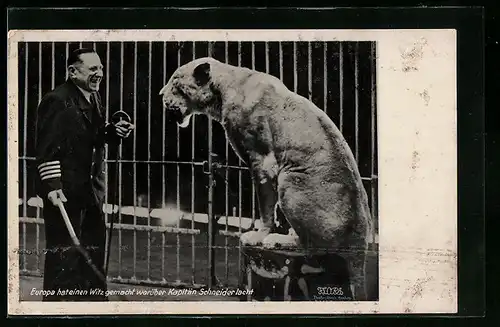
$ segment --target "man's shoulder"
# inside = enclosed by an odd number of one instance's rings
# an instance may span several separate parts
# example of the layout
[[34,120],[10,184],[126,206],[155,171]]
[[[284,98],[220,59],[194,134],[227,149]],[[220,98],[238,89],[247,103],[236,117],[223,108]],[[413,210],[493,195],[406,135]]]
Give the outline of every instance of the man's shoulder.
[[44,119],[43,117],[47,118],[53,114],[57,113],[68,112],[68,110],[71,106],[73,96],[70,88],[67,83],[63,83],[52,90],[48,92],[42,97],[41,101],[38,106],[38,114],[40,119]]
[[72,97],[70,90],[70,89],[67,82],[65,82],[52,90],[45,94],[42,100],[44,102],[48,101],[51,102],[66,102],[66,100]]

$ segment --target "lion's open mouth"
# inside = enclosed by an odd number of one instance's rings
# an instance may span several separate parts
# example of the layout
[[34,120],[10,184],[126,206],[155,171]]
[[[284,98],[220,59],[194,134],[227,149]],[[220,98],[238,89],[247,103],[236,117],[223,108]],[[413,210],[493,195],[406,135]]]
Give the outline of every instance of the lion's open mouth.
[[184,128],[188,126],[190,122],[190,119],[192,115],[191,113],[189,114],[182,119],[182,122],[177,122],[178,126],[182,128]]
[[187,115],[184,115],[180,109],[176,107],[169,107],[168,113],[175,122],[176,122],[179,127],[184,128],[188,126],[192,115],[192,113],[188,113]]

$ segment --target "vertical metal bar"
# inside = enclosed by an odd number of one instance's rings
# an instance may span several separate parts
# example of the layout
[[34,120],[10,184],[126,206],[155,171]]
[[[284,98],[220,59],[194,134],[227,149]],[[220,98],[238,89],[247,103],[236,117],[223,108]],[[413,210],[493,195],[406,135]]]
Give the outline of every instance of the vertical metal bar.
[[343,42],[339,42],[339,96],[340,114],[339,112],[340,120],[340,126],[339,128],[342,133],[343,130],[343,90],[343,66],[344,62],[343,57]]
[[[178,232],[176,235],[177,246],[176,261],[176,273],[177,277],[176,278],[177,282],[180,282],[180,235]],[[176,165],[177,172],[176,177],[176,183],[177,197],[176,195],[177,212],[180,212],[180,171],[179,162]],[[180,139],[179,127],[176,123],[176,136],[177,134],[176,142],[177,160],[180,160]],[[177,67],[180,67],[181,58],[180,55],[180,50],[182,45],[181,42],[177,42],[179,46],[177,52]],[[180,218],[177,221],[177,227],[180,228]]]
[[[192,149],[191,156],[191,163],[192,161],[191,170],[191,210],[192,214],[191,221],[191,229],[195,230],[195,190],[196,192],[195,185],[195,167],[194,163],[195,159],[195,115],[191,116],[192,122],[192,135],[191,140],[192,138],[191,149]],[[192,282],[194,285],[196,280],[195,275],[196,272],[195,255],[196,250],[195,235],[191,234],[191,242],[192,258],[191,262],[192,278]],[[193,61],[196,57],[196,42],[193,41],[193,51],[192,49]]]
[[[54,42],[52,42],[51,49],[51,69],[52,67],[51,74],[51,91],[55,86],[55,59]],[[36,272],[40,274],[40,256],[43,251],[39,252],[37,247],[37,265]],[[38,204],[36,207],[36,219],[39,219],[41,215],[41,208]],[[25,64],[25,72],[26,76],[25,83],[25,93],[27,90],[27,71],[28,67]],[[42,98],[41,91],[38,96],[38,103],[40,103]],[[27,116],[27,107],[26,106],[25,115],[25,119]],[[27,99],[25,96],[25,107],[27,104]],[[27,125],[25,123],[25,132],[26,134]],[[24,197],[23,202],[25,202],[28,200]],[[25,150],[25,157],[27,154],[27,150]],[[38,230],[39,226],[37,226],[37,233],[39,232]],[[25,163],[27,159],[23,159]],[[25,180],[27,177],[25,173]],[[37,240],[37,245],[39,243]],[[37,237],[38,240],[38,234]],[[40,65],[39,68],[40,70]],[[36,141],[36,136],[35,139]]]
[[[241,223],[242,207],[242,170],[238,168],[238,208],[240,220]],[[238,41],[238,66],[241,66],[242,62],[242,53],[241,55],[242,48],[241,41]],[[241,168],[242,164],[242,161],[239,157],[239,162],[238,164]],[[252,227],[253,225],[253,220],[252,222]]]
[[42,53],[43,49],[42,46],[42,42],[39,42],[38,45],[38,89],[38,103],[40,103],[42,96]]
[[[242,264],[241,242],[238,242],[238,278],[240,281],[241,277],[241,262]],[[238,230],[239,235],[240,237],[242,232],[241,219],[241,215],[239,219]],[[236,207],[233,206],[232,211],[232,217],[236,217]]]
[[[44,254],[43,249],[40,253],[37,245],[37,265],[36,272],[39,273],[40,273],[40,256],[43,252]],[[36,208],[36,219],[40,219],[41,214],[41,210],[40,206],[37,205]],[[40,227],[39,227],[37,223],[37,232]],[[39,241],[37,241],[37,244],[39,244]],[[38,240],[38,235],[37,238]]]
[[[252,217],[252,224],[254,224],[256,219],[255,215],[255,211],[256,201],[255,202],[256,195],[255,188],[255,184],[254,182],[251,183],[252,197],[252,207],[251,211]],[[251,49],[252,63],[252,69],[255,69],[255,44],[252,40],[251,46],[252,45]],[[253,177],[252,176],[252,180],[253,182]]]
[[[29,87],[28,81],[29,59],[28,61],[29,53],[29,46],[28,42],[25,42],[25,67],[24,78],[25,82],[24,95],[24,103],[23,124],[24,128],[23,135],[23,195],[23,216],[27,218],[27,204],[28,200],[27,189],[27,162],[26,158],[27,150],[27,138],[28,106],[28,91]],[[23,248],[24,252],[22,254],[23,263],[22,268],[23,272],[27,270],[26,244],[27,243],[26,228],[27,227],[25,222],[22,223],[23,241]]]
[[[224,237],[225,241],[225,277],[226,283],[229,283],[229,249],[228,238],[227,233]],[[228,169],[226,166],[226,194],[225,209],[226,213],[225,228],[226,234],[228,231],[229,209],[229,201],[227,185],[228,181]],[[228,154],[228,150],[227,152],[228,147],[226,145],[226,154]]]
[[[124,44],[122,41],[120,44],[120,103],[120,107],[119,105],[120,110],[123,110],[123,83],[124,49]],[[122,220],[121,206],[122,196],[122,166],[121,162],[117,162],[117,167],[119,170],[119,179],[118,184],[119,186],[118,191],[119,195],[118,204],[118,216],[119,224],[121,224]],[[122,231],[123,230],[119,229],[119,249],[118,253],[119,257],[118,259],[119,263],[119,278],[121,278],[122,266]],[[122,157],[122,148],[121,143],[119,147],[119,153],[121,159]]]
[[[213,226],[213,176],[211,171],[209,177],[209,183],[208,206],[208,227],[209,233],[208,237],[209,243],[209,253],[208,257],[209,265],[209,271],[210,273],[208,283],[208,287],[212,287],[212,282],[214,277],[214,265],[213,258],[214,260],[213,252],[214,248],[213,247],[214,243]],[[211,168],[213,164],[212,159],[212,148],[213,130],[212,121],[213,120],[209,119],[208,126],[208,145],[209,151],[208,164]]]
[[311,41],[307,42],[308,48],[308,98],[311,102],[312,100],[312,52]]
[[[239,187],[238,194],[238,208],[239,214],[238,214],[241,220],[242,214],[242,171],[243,170],[239,169],[238,174]],[[252,219],[252,227],[254,223],[254,222]]]
[[52,42],[51,45],[51,90],[55,88],[55,42]]
[[280,40],[279,45],[279,66],[280,76],[279,74],[280,80],[284,81],[283,80],[283,52],[282,43]]
[[[36,103],[40,103],[42,98],[42,44],[40,41],[39,45],[38,72],[39,79],[38,92],[38,102]],[[40,246],[40,225],[36,223],[36,254],[37,252],[36,261],[36,271],[38,272],[40,269],[40,256],[38,255]],[[54,71],[52,71],[52,74],[54,74]],[[26,180],[26,175],[25,178]]]
[[[43,254],[43,249],[41,252],[38,246],[39,242],[39,236],[37,236],[37,263],[36,272],[39,273],[40,273],[40,256],[42,252]],[[41,215],[41,210],[40,206],[37,205],[36,208],[36,219],[39,219]],[[37,233],[39,233],[39,228],[40,228],[37,223]]]
[[[225,223],[225,231],[228,231],[229,207],[229,166],[228,168],[229,162],[229,143],[226,137],[225,144],[225,155],[226,159],[225,178],[225,214],[226,218]],[[228,238],[227,234],[224,236],[225,244],[225,277],[226,283],[229,283],[229,254],[228,256],[229,250]],[[228,58],[228,41],[225,41],[225,63],[228,63],[229,59]]]
[[267,41],[265,43],[265,72],[268,73],[269,73],[269,45]]
[[[209,266],[209,270],[208,287],[212,287],[213,281],[215,277],[214,270],[214,261],[213,250],[214,240],[213,217],[213,188],[214,184],[213,175],[213,164],[212,160],[213,146],[212,142],[213,138],[213,131],[212,120],[210,117],[208,120],[208,154],[209,178],[208,193],[208,227],[209,233],[208,237],[209,245],[208,262]],[[213,55],[213,51],[211,42],[208,46],[209,56],[212,57]]]
[[[137,224],[137,212],[136,214],[137,206],[137,163],[135,162],[136,158],[137,144],[137,127],[133,134],[133,194],[133,200],[134,210],[133,223],[135,227]],[[133,67],[134,71],[133,84],[133,117],[135,123],[137,120],[137,79],[138,59],[137,42],[134,42],[134,62]],[[137,231],[135,228],[133,231],[133,278],[135,279],[137,276]]]
[[166,283],[165,272],[165,233],[167,232],[162,232],[161,234],[162,238],[161,242],[162,242],[161,256],[161,260],[162,270],[161,268],[162,283]]
[[354,56],[355,54],[354,63],[355,93],[355,158],[357,163],[359,163],[359,70],[358,72],[359,66],[359,42],[355,42]]
[[[162,160],[165,161],[166,159],[166,111],[167,110],[163,109],[162,116]],[[162,208],[166,208],[166,180],[167,182],[166,169],[165,164],[162,164],[162,200],[164,204]],[[164,282],[166,281],[165,276],[165,232],[162,232],[162,252],[161,256],[162,268],[162,281]],[[167,63],[166,59],[167,51],[167,42],[163,42],[163,80],[165,85],[167,82],[167,78],[166,74],[167,68]],[[134,181],[135,179],[135,170],[134,172]],[[135,141],[134,146],[135,148]]]
[[[66,42],[65,47],[65,66],[67,65],[67,61],[69,56],[69,42]],[[68,79],[68,73],[69,73],[67,69],[66,70],[66,74],[65,79]],[[109,41],[108,43],[108,50],[109,48]],[[109,64],[109,61],[108,62]]]
[[[148,191],[148,215],[147,219],[148,223],[148,226],[151,226],[151,215],[150,217],[151,209],[151,151],[151,91],[152,59],[152,43],[153,42],[149,41],[148,46],[148,126],[148,159],[147,169],[148,179],[147,183]],[[151,231],[152,230],[148,229],[147,262],[147,280],[149,281],[151,278]]]
[[328,109],[327,98],[328,90],[327,81],[328,81],[327,74],[328,76],[327,69],[327,42],[323,42],[323,108],[325,112],[328,116]]
[[294,66],[293,67],[294,85],[294,92],[297,92],[298,81],[297,62],[297,42],[294,41],[293,44],[293,62]]
[[251,68],[254,69],[255,69],[255,43],[253,40],[251,43]]
[[269,67],[270,65],[269,60],[270,52],[269,48],[269,44],[266,40],[265,45],[265,72],[268,73],[269,73]]
[[376,195],[376,189],[378,182],[378,178],[376,178],[375,166],[376,154],[375,156],[376,140],[376,75],[376,42],[371,42],[371,58],[370,62],[371,70],[371,112],[371,182],[371,195],[372,203],[371,207],[372,219],[375,219],[377,212],[376,206],[377,202]]
[[[110,43],[106,41],[106,72],[105,76],[106,84],[106,105],[105,103],[106,111],[106,122],[109,117],[109,93],[110,59]],[[108,163],[109,157],[109,148],[108,144],[105,144],[105,185],[106,189],[105,194],[105,202],[106,206],[111,207],[111,214],[113,211],[113,204],[109,205],[108,191],[109,191],[108,187],[108,183],[109,161]],[[107,224],[109,223],[108,210],[105,210],[105,223]],[[108,244],[109,233],[106,233],[106,244]],[[105,246],[105,258],[108,258],[107,253],[108,249]],[[66,43],[66,50],[68,49]],[[109,266],[107,262],[106,261],[106,265]]]
[[298,87],[298,81],[297,62],[297,42],[294,41],[293,44],[293,67],[294,85],[294,92],[297,93]]

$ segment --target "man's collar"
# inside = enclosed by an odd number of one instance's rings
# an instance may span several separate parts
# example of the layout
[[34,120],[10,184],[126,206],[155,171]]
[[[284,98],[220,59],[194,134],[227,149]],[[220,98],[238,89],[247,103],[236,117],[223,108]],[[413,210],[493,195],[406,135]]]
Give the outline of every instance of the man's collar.
[[91,92],[88,91],[83,89],[77,85],[75,83],[75,87],[76,85],[77,87],[82,93],[89,103],[91,103],[90,99],[91,95]]
[[93,93],[86,90],[85,90],[80,87],[70,78],[68,78],[68,81],[72,84],[79,90],[89,103],[91,103],[91,94]]

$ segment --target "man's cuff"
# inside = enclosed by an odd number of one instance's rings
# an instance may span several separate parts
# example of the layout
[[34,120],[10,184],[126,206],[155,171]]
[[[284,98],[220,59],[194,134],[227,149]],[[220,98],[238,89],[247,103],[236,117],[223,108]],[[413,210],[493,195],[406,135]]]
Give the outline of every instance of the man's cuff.
[[62,188],[61,177],[62,176],[61,169],[59,161],[49,161],[38,165],[38,169],[41,180],[45,190],[48,192]]

